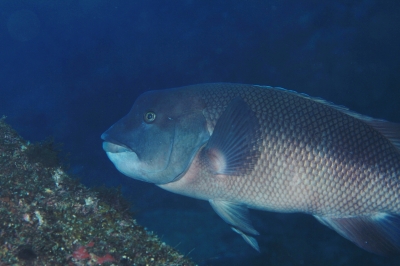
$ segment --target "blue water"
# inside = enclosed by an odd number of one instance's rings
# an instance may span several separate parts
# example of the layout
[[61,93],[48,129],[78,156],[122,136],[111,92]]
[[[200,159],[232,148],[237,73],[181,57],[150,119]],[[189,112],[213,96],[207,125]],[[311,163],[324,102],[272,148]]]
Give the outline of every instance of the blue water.
[[138,95],[146,90],[166,88],[205,82],[234,82],[278,86],[321,97],[361,113],[400,123],[400,30],[399,1],[361,0],[357,1],[311,0],[236,1],[210,0],[143,1],[125,0],[49,0],[31,1],[0,1],[0,113],[8,116],[7,120],[27,139],[33,141],[42,140],[51,135],[64,144],[65,151],[70,153],[71,173],[80,176],[86,185],[123,186],[125,195],[134,202],[136,217],[141,224],[154,231],[166,242],[203,265],[395,265],[396,259],[379,257],[363,251],[306,215],[251,212],[256,228],[263,234],[258,238],[262,253],[255,252],[216,215],[206,203],[165,192],[151,185],[128,179],[116,171],[101,149],[100,134],[128,111]]

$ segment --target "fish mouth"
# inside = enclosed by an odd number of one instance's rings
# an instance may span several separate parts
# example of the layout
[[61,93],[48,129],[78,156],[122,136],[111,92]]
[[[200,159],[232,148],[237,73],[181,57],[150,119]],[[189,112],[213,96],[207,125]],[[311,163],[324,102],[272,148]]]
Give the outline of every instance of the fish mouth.
[[[101,137],[103,140],[102,146],[108,157],[118,170],[125,175],[132,178],[150,183],[161,184],[170,182],[170,180],[165,181],[164,173],[170,164],[171,156],[173,148],[174,139],[171,140],[166,151],[160,161],[141,159],[138,152],[126,145],[112,138],[107,133],[103,133]],[[175,175],[173,179],[177,178]]]
[[128,148],[125,146],[108,141],[104,141],[102,147],[103,145],[103,150],[106,152],[115,153],[130,152],[134,152],[132,149]]
[[107,152],[113,153],[130,152],[134,152],[131,148],[125,145],[124,144],[114,140],[115,139],[111,139],[107,133],[108,132],[106,132],[101,135],[101,139],[104,140],[102,146],[104,151]]

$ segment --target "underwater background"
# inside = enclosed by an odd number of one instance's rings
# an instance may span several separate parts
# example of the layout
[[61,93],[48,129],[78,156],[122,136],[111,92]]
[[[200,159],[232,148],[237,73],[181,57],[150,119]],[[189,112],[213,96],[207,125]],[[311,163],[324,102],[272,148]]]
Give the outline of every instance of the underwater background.
[[400,123],[400,2],[393,0],[384,1],[364,0],[351,1],[283,0],[264,1],[180,0],[173,1],[153,0],[140,1],[128,0],[34,0],[0,1],[0,115],[7,115],[7,121],[25,138],[31,141],[40,141],[49,136],[62,143],[64,152],[69,155],[69,172],[78,177],[88,186],[121,186],[124,194],[133,204],[133,210],[139,223],[200,265],[397,265],[398,258],[386,258],[371,254],[359,248],[307,215],[250,211],[255,227],[261,234],[258,239],[262,253],[255,252],[214,213],[208,203],[166,192],[152,185],[130,179],[119,173],[108,159],[102,149],[101,133],[128,112],[137,96],[145,91],[209,82],[231,82],[277,86],[319,97],[347,107],[359,113]]

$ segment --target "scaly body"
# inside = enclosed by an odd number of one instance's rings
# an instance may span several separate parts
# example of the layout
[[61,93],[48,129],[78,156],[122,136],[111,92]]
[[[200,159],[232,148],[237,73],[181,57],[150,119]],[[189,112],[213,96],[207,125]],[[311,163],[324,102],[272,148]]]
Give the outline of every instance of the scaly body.
[[[319,220],[364,249],[381,254],[399,253],[400,247],[399,221],[400,209],[400,154],[399,143],[400,129],[399,125],[359,115],[319,99],[277,88],[248,85],[219,83],[199,85],[155,92],[142,96],[128,115],[103,135],[107,154],[121,172],[134,178],[154,183],[169,191],[209,201],[218,214],[227,222],[250,244],[258,250],[258,245],[252,235],[257,234],[246,216],[247,208],[284,212],[302,212],[314,215]],[[158,145],[146,137],[141,143],[129,139],[129,132],[134,132],[135,138],[150,133],[160,137]],[[136,157],[120,157],[127,151],[132,152]]]
[[[205,167],[199,167],[204,170],[179,188],[178,192],[187,190],[188,195],[199,195],[201,199],[220,198],[245,204],[251,208],[264,209],[285,212],[304,212],[317,215],[342,216],[369,215],[378,212],[400,213],[400,152],[392,143],[373,127],[361,120],[345,113],[341,110],[321,102],[312,100],[308,97],[280,89],[227,84],[227,86],[221,85],[218,90],[212,85],[201,90],[199,95],[206,105],[204,112],[207,122],[207,126],[212,134],[213,129],[224,109],[233,98],[242,97],[258,118],[262,132],[261,154],[253,170],[246,177],[221,175],[216,176]],[[179,182],[168,183],[165,188],[178,186]],[[180,181],[185,182],[186,174]]]

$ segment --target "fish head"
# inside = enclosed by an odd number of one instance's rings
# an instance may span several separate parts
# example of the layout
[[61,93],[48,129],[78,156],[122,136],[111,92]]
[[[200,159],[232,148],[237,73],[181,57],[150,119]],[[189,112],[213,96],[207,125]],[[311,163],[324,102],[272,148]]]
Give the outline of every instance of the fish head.
[[142,94],[135,102],[129,113],[103,133],[101,137],[104,141],[103,148],[109,158],[120,172],[129,177],[139,180],[157,184],[164,184],[178,180],[186,171],[200,147],[210,138],[207,128],[205,118],[202,112],[203,104],[200,99],[187,93],[174,89],[168,90],[150,91]]

